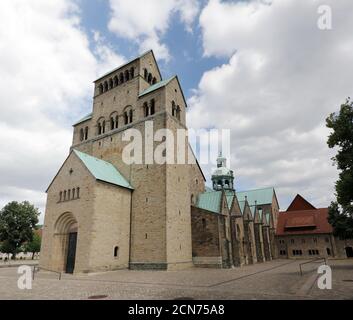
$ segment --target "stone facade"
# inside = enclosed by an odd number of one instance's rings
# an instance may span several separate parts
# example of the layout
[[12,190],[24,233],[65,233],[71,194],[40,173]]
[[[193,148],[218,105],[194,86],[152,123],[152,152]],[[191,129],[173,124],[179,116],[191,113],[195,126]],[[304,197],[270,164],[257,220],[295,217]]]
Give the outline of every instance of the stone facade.
[[[65,170],[61,169],[48,190],[48,194],[42,251],[41,266],[55,270],[64,270],[66,262],[68,229],[60,244],[52,245],[56,236],[55,225],[62,214],[69,212],[78,229],[75,272],[81,272],[112,269],[120,267],[135,269],[155,269],[172,270],[192,267],[191,204],[192,198],[205,189],[205,180],[198,164],[188,164],[189,146],[185,137],[185,147],[186,163],[173,165],[157,164],[153,161],[153,154],[145,155],[145,148],[148,135],[147,122],[154,127],[151,131],[152,138],[159,129],[170,129],[174,134],[179,129],[186,129],[186,103],[177,76],[163,82],[152,50],[140,57],[95,81],[93,112],[74,126],[72,150],[76,150],[111,163],[133,187],[132,191],[106,185],[80,173],[78,168],[73,168],[76,179],[75,183],[81,187],[81,199],[63,204],[57,202],[58,190],[66,190],[70,181]],[[141,164],[128,164],[122,160],[123,150],[130,142],[123,139],[127,129],[135,129],[142,133],[143,159]],[[119,245],[119,257],[114,257],[114,247]],[[162,142],[152,142],[153,151]],[[178,146],[174,140],[175,154]],[[112,233],[105,231],[112,228]],[[73,165],[65,163],[64,167]],[[152,156],[152,162],[147,161]]]
[[[177,76],[163,81],[153,53],[150,51],[95,81],[92,112],[74,125],[73,138],[70,154],[47,190],[47,202],[44,226],[40,266],[45,269],[79,273],[110,270],[121,268],[163,270],[176,270],[198,266],[219,267],[226,268],[270,260],[273,256],[274,225],[278,214],[278,203],[273,189],[265,191],[270,195],[265,202],[254,204],[249,201],[238,201],[234,188],[234,172],[225,168],[226,158],[218,158],[218,170],[211,178],[218,193],[213,195],[218,202],[217,207],[212,209],[199,207],[199,202],[205,193],[205,178],[189,145],[187,136],[178,136],[179,129],[186,129],[186,102]],[[173,133],[173,140],[163,157],[173,157],[174,164],[157,163],[152,152],[162,148],[163,136],[156,140],[156,133],[167,128]],[[124,158],[131,150],[132,132],[140,132],[142,153],[134,152],[133,157],[135,161],[128,163]],[[115,183],[110,180],[112,172],[115,176]],[[179,154],[186,156],[179,160]]]
[[286,211],[279,214],[276,235],[276,255],[282,258],[297,259],[330,258],[346,258],[353,257],[353,240],[341,240],[333,236],[333,228],[328,221],[328,208],[316,208],[301,196],[297,195]]

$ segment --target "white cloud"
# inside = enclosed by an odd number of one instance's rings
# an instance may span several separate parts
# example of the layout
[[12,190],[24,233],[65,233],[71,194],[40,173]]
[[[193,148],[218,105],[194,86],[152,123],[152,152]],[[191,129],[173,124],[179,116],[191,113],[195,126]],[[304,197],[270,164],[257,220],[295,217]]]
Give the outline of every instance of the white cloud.
[[143,1],[135,0],[110,0],[110,5],[112,12],[111,19],[109,23],[109,29],[117,35],[139,43],[141,53],[146,50],[153,49],[159,59],[170,60],[170,54],[166,45],[161,42],[161,38],[169,28],[173,14],[179,14],[181,20],[185,25],[186,30],[191,31],[192,24],[199,11],[199,4],[197,0],[147,0]]
[[[115,53],[99,38],[95,39],[94,52],[90,51],[89,40],[80,25],[80,13],[73,1],[65,0],[6,0],[1,2],[0,19],[0,132],[0,208],[11,200],[32,200],[43,212],[46,188],[68,153],[72,137],[72,122],[82,116],[83,113],[91,110],[92,82],[98,75],[120,64],[124,59]],[[95,55],[100,55],[98,60]]]
[[[204,73],[196,92],[189,102],[189,123],[197,127],[209,127],[230,128],[232,132],[232,163],[237,175],[238,185],[258,187],[272,185],[278,187],[280,196],[285,199],[301,192],[319,206],[327,206],[334,196],[334,182],[337,177],[336,169],[331,165],[332,152],[326,145],[328,131],[325,127],[325,119],[330,112],[334,112],[345,99],[352,94],[351,77],[353,69],[353,41],[351,34],[353,23],[349,16],[353,9],[353,2],[328,0],[324,3],[331,6],[333,11],[333,30],[323,31],[317,28],[318,15],[317,11],[320,1],[296,0],[251,1],[247,2],[222,2],[218,0],[211,0],[203,10],[200,16],[200,24],[202,28],[204,52],[205,56],[229,57],[229,62]],[[285,200],[282,204],[284,208],[288,204]]]

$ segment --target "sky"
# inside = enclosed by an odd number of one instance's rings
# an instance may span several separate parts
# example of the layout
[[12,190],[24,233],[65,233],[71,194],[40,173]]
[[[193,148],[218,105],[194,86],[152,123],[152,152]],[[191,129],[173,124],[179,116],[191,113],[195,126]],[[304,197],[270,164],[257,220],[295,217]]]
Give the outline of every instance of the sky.
[[[237,190],[275,186],[281,209],[286,208],[298,192],[318,207],[327,207],[334,198],[334,184],[337,178],[337,171],[330,161],[335,151],[329,149],[326,143],[329,132],[325,126],[325,119],[331,112],[335,112],[352,92],[353,56],[353,21],[350,16],[353,9],[353,2],[349,0],[251,0],[247,1],[190,0],[2,0],[0,18],[0,207],[11,201],[30,201],[40,209],[42,223],[46,197],[45,190],[67,156],[72,140],[72,124],[92,109],[93,81],[101,75],[136,57],[149,49],[153,49],[164,78],[178,74],[188,103],[187,121],[190,128],[208,128],[231,129],[231,166],[234,171]],[[317,26],[322,13],[317,10],[322,5],[328,5],[332,13],[332,28],[324,31]],[[210,167],[205,165],[204,171],[209,183]]]

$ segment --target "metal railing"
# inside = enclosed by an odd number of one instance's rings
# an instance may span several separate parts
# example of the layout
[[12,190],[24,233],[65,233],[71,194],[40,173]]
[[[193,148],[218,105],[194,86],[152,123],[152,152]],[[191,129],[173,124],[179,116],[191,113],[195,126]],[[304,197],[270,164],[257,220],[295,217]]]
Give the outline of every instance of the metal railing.
[[323,260],[325,265],[327,265],[327,261],[326,258],[315,258],[317,259],[313,259],[309,261],[299,264],[300,272],[301,277],[303,274],[302,266],[306,264],[312,263],[316,262],[321,261]]
[[42,267],[36,266],[34,266],[33,271],[33,275],[32,279],[34,280],[35,279],[35,275],[36,271],[42,270],[58,274],[59,276],[58,280],[61,280],[62,274],[62,272],[60,272],[52,270],[47,269]]

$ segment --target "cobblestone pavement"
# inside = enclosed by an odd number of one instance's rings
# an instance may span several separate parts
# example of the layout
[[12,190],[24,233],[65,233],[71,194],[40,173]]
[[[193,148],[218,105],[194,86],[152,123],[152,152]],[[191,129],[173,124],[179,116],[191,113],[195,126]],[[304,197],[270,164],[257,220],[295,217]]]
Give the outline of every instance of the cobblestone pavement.
[[17,268],[0,268],[0,299],[75,299],[87,299],[92,296],[103,295],[108,299],[177,299],[182,297],[196,299],[327,299],[353,299],[353,260],[331,260],[327,263],[332,267],[333,283],[333,290],[320,290],[317,286],[317,269],[320,263],[311,263],[304,266],[303,277],[299,272],[299,265],[304,260],[277,260],[269,262],[232,269],[208,269],[194,268],[189,270],[168,272],[164,271],[136,271],[124,270],[84,275],[63,275],[62,280],[58,281],[58,275],[42,271],[36,274],[32,290],[19,290],[17,286]]

